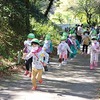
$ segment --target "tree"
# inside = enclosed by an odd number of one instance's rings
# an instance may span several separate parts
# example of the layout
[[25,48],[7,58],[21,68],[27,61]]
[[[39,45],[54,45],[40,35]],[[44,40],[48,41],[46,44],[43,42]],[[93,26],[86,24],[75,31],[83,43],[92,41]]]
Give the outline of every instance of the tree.
[[53,4],[54,0],[50,0],[50,2],[48,6],[46,11],[45,12],[44,16],[47,17],[50,10]]
[[51,19],[54,20],[56,22],[60,22],[58,23],[63,24],[64,20],[62,14],[58,12],[59,13],[56,13],[54,18]]
[[[24,0],[0,0],[0,52],[2,52],[2,55],[8,56],[9,55],[13,55],[12,53],[14,49],[15,51],[16,52],[22,45],[22,41],[27,34],[25,34],[26,32],[27,27],[26,24],[26,11],[27,11]],[[20,43],[20,47],[19,45]]]
[[100,15],[100,1],[98,0],[96,0],[95,7],[96,13]]
[[86,20],[89,25],[92,23],[92,18],[94,14],[96,14],[95,6],[96,2],[95,0],[79,0],[76,7],[73,7],[73,11],[74,10],[76,14],[81,14],[85,16],[86,16]]

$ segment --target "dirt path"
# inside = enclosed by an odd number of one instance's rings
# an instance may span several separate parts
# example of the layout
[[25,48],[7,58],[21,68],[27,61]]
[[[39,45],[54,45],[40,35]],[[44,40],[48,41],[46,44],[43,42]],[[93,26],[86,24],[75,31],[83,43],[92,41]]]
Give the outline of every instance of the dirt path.
[[48,72],[44,72],[43,77],[43,84],[39,85],[38,86],[38,90],[36,91],[31,91],[31,81],[29,77],[28,76],[24,76],[21,72],[19,75],[15,74],[13,78],[8,78],[0,79],[0,100],[34,100],[34,98],[37,98],[37,100],[43,99],[46,100],[83,100],[100,100],[98,99],[97,98],[97,90],[100,86],[100,61],[99,63],[99,67],[94,70],[90,70],[89,67],[89,56],[76,55],[78,56],[73,60],[71,62],[69,59],[67,66],[58,67],[58,64],[55,59],[50,63]]

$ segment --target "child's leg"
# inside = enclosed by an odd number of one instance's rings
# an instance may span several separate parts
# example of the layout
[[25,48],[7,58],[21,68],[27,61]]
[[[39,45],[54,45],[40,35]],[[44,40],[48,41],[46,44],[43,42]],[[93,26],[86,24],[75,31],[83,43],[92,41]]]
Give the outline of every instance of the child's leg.
[[31,77],[32,67],[32,56],[29,61],[29,68],[30,72],[29,73],[29,77]]
[[90,69],[93,69],[94,65],[94,54],[91,54],[90,57]]
[[61,64],[63,60],[62,57],[62,55],[59,55],[59,67],[61,67]]
[[86,55],[88,51],[88,45],[86,45]]
[[84,53],[85,45],[83,45],[82,50],[83,54]]
[[29,67],[31,72],[32,70],[32,58],[31,56],[29,63],[30,63]]
[[67,54],[64,54],[64,60],[67,60]]
[[38,83],[42,83],[42,77],[43,69],[38,69],[38,73],[37,80],[40,82]]
[[25,64],[26,70],[24,74],[24,75],[28,75],[29,73],[29,63],[27,59],[25,62]]
[[[46,66],[43,66],[45,71],[49,71],[48,70],[47,64]],[[43,61],[45,61],[45,57],[44,56]]]
[[67,65],[67,54],[64,54],[64,61],[63,59],[65,65],[66,63]]
[[48,64],[50,61],[50,53],[46,52],[49,54]]
[[59,63],[61,63],[62,62],[62,58],[59,58]]
[[32,77],[31,78],[33,86],[35,89],[37,87],[36,82],[36,77],[38,72],[36,68],[32,68]]
[[62,60],[62,54],[60,54],[59,57],[59,61],[61,64]]
[[94,66],[97,67],[98,65],[98,53],[95,54]]

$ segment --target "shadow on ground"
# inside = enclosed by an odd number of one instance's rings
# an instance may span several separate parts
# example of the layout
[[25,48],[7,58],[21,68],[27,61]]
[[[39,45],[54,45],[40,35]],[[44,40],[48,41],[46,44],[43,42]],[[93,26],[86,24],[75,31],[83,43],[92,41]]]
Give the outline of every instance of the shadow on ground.
[[[89,56],[81,57],[83,56],[79,55],[72,61],[68,61],[68,65],[66,66],[58,67],[58,64],[54,62],[53,64],[50,64],[49,69],[49,71],[44,73],[43,78],[43,84],[38,84],[38,89],[37,91],[41,92],[54,94],[54,93],[59,96],[62,97],[64,96],[65,98],[67,95],[84,98],[87,100],[95,100],[92,98],[95,98],[97,93],[97,89],[99,86],[100,78],[100,68],[96,68],[95,70],[90,70],[89,67]],[[16,78],[8,78],[0,79],[0,98],[3,98],[0,100],[13,100],[13,99],[16,95],[18,92],[25,91],[30,92],[32,84],[31,83],[31,79],[27,77],[22,75],[22,73],[17,76],[17,80]],[[100,62],[99,65],[100,67]],[[16,74],[15,75],[16,77]]]

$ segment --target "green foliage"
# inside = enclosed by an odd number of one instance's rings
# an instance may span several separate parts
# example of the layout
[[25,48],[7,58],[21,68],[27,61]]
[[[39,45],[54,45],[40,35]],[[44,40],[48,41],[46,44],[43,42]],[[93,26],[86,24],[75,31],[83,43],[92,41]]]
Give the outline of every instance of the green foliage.
[[35,8],[37,8],[42,12],[44,13],[50,1],[48,0],[30,0],[31,4],[35,4],[33,5],[37,7]]
[[[84,18],[87,23],[87,24],[91,25],[95,18],[96,19],[97,19],[96,15],[97,16],[99,17],[97,21],[98,22],[100,17],[97,12],[98,10],[99,12],[99,9],[100,3],[98,7],[98,5],[96,0],[83,0],[85,1],[81,0],[78,0],[78,2],[76,6],[74,6],[72,10],[74,11],[76,16],[80,17],[81,16],[80,20],[81,20],[82,23],[82,19],[84,15],[86,18]],[[100,13],[99,13],[99,14],[100,14]]]
[[[91,24],[95,22],[97,24],[99,24],[100,22],[100,0],[59,0],[60,2],[60,4],[57,8],[56,6],[55,14],[51,16],[52,20],[56,23],[60,23],[58,22],[62,23],[58,20],[61,19],[63,19],[62,22],[67,24],[71,23],[69,24],[74,24],[72,23],[77,24],[84,23]],[[56,13],[60,13],[60,17],[59,14]]]
[[[53,25],[53,23],[41,13],[34,4],[30,3],[29,4],[29,8],[26,7],[26,5],[25,0],[0,0],[0,32],[0,55],[1,55],[12,61],[15,58],[13,57],[17,57],[17,51],[23,49],[23,43],[26,38],[27,40],[27,36],[29,33],[27,29],[29,28],[30,33],[33,30],[31,29],[36,29],[35,34],[37,38],[39,38],[44,35],[48,33],[49,31],[51,34],[51,36],[54,43],[56,45],[59,40],[59,29]],[[27,21],[28,20],[32,23],[28,23]],[[32,27],[29,27],[30,26]]]
[[2,55],[6,56],[6,49],[4,45],[2,44],[0,44],[0,55]]
[[4,66],[0,67],[0,72],[3,71],[1,72],[7,71],[8,67],[9,66]]
[[55,27],[51,21],[49,21],[43,24],[41,23],[36,22],[34,19],[30,22],[32,22],[32,28],[35,29],[35,33],[36,37],[40,38],[42,37],[40,36],[45,37],[46,34],[50,33],[51,34],[51,38],[53,41],[53,43],[57,45],[57,43],[58,43],[60,38],[59,33],[60,29],[56,26]]
[[26,21],[25,23],[26,15],[26,10],[25,5],[23,1],[24,0],[19,1],[21,0],[15,0],[17,1],[11,0],[7,0],[9,1],[3,0],[2,0],[1,7],[2,11],[1,9],[1,17],[3,21],[2,20],[2,24],[3,22],[7,22],[5,23],[7,24],[11,27],[14,32],[15,30],[15,33],[20,34],[24,33],[22,32],[24,31],[25,33],[26,29],[25,31],[26,27]]
[[41,13],[37,7],[35,5],[31,4],[30,7],[29,14],[30,12],[30,17],[35,19],[37,21],[35,22],[43,23],[48,21],[49,19],[45,17],[44,17],[43,13]]
[[26,27],[27,27],[26,23],[26,19],[27,13],[26,15],[27,9],[26,10],[25,5],[24,0],[6,0],[8,1],[4,0],[1,0],[0,3],[1,3],[0,6],[1,10],[0,8],[0,23],[1,21],[0,26],[0,37],[1,35],[0,40],[0,55],[2,55],[7,58],[9,58],[13,56],[14,56],[18,49],[20,49],[22,46],[22,40],[24,39],[26,31]]

